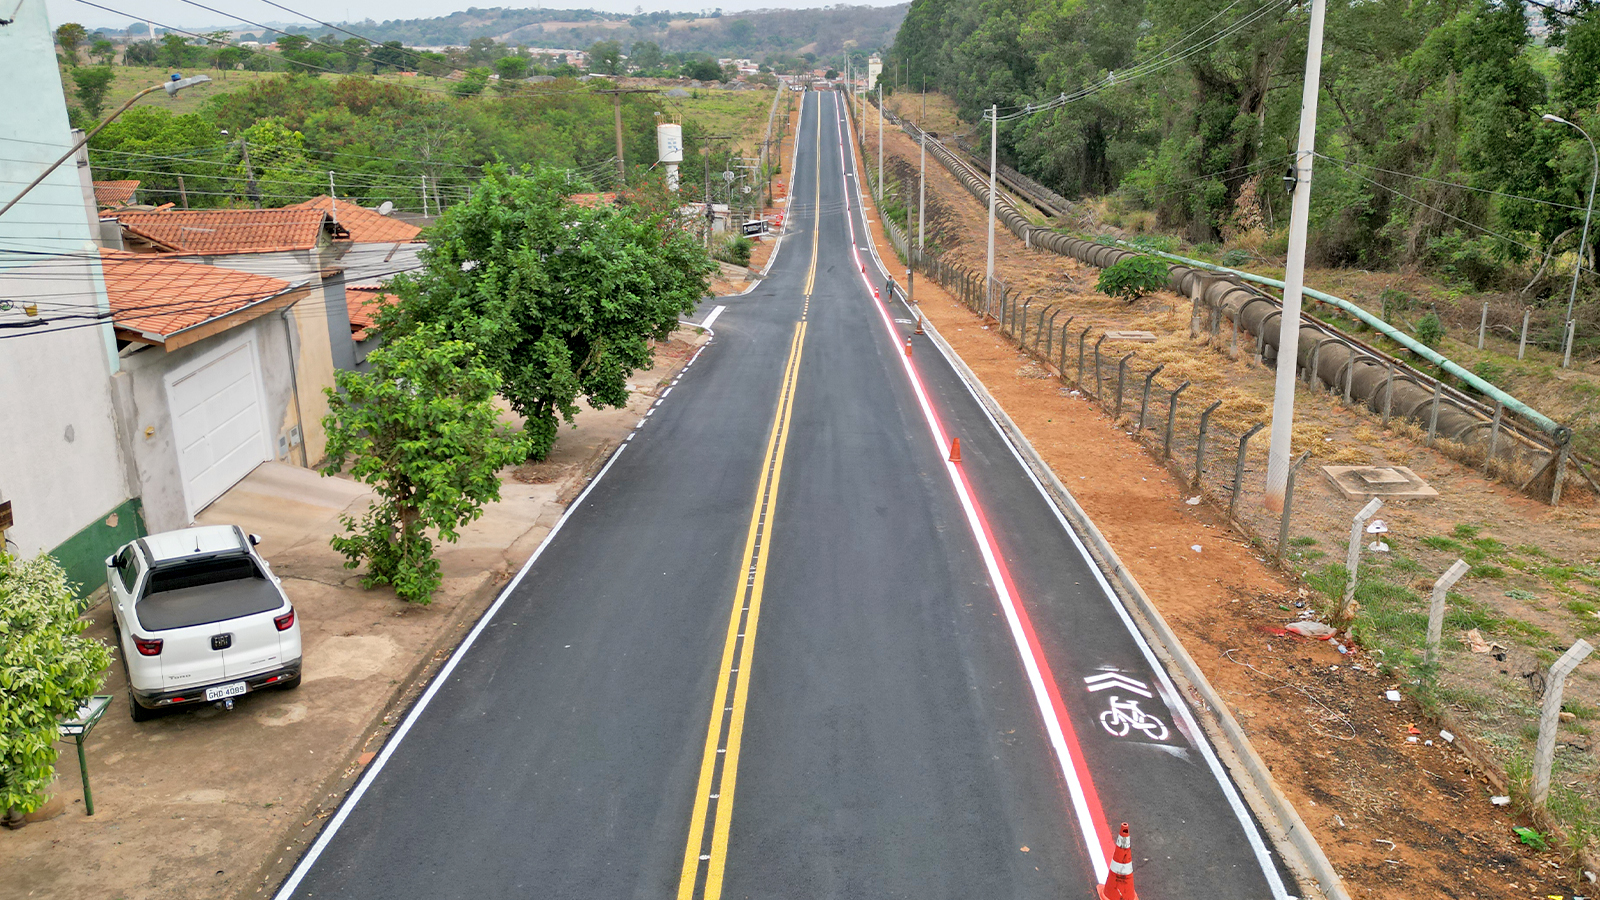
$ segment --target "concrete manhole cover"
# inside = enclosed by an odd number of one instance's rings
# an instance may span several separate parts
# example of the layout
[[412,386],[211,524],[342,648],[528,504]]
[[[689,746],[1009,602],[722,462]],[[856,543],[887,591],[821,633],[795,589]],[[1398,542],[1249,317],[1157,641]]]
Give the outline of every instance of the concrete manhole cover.
[[1406,466],[1323,466],[1322,471],[1332,485],[1347,499],[1361,499],[1371,497],[1382,497],[1386,499],[1433,499],[1439,494]]

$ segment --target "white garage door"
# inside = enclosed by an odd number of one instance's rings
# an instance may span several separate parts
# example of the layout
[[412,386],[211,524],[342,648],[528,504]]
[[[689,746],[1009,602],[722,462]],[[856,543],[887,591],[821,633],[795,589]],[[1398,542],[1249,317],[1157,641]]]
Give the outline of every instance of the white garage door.
[[259,379],[253,344],[247,341],[168,383],[168,394],[181,475],[184,480],[189,516],[193,516],[269,457],[269,446],[266,440]]

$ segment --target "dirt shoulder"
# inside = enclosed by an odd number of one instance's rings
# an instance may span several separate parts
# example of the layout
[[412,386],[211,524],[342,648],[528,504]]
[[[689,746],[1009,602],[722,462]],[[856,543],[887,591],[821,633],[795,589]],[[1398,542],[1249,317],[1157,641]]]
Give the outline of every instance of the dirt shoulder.
[[[565,428],[549,460],[502,471],[502,499],[439,553],[445,583],[430,606],[401,604],[388,589],[365,590],[328,545],[342,512],[361,510],[371,499],[362,484],[276,463],[266,463],[199,516],[201,524],[237,524],[264,537],[261,547],[299,612],[305,660],[303,685],[294,691],[248,694],[230,710],[210,707],[135,724],[128,718],[123,670],[114,663],[102,691],[116,698],[86,745],[95,814],[86,816],[74,747],[63,741],[56,795],[66,802],[64,815],[0,834],[0,881],[14,897],[169,898],[173,900],[260,897],[281,879],[385,739],[410,702],[498,592],[555,525],[566,507],[704,338],[682,331],[657,351],[656,367],[631,379],[637,388],[626,409],[581,412],[575,429]],[[111,642],[110,611],[103,603],[87,614],[95,622],[85,634]]]
[[[917,278],[916,296],[924,313],[981,380],[1088,513],[1222,696],[1355,897],[1474,898],[1570,896],[1571,878],[1554,853],[1540,853],[1519,843],[1511,827],[1526,823],[1488,800],[1501,791],[1411,702],[1390,703],[1385,691],[1403,686],[1379,674],[1379,663],[1359,649],[1343,655],[1331,644],[1283,635],[1282,627],[1310,605],[1306,588],[1273,565],[1248,537],[1237,533],[1208,505],[1189,505],[1192,492],[1121,426],[992,329],[929,279]],[[965,189],[930,162],[929,191],[944,212],[940,236],[946,248],[957,242],[982,264],[981,208],[964,209]],[[1006,236],[996,253],[1005,276],[1066,298],[1092,274],[1046,264]],[[901,134],[885,132],[885,149],[915,163],[915,146]],[[895,259],[871,202],[866,204],[881,257]]]

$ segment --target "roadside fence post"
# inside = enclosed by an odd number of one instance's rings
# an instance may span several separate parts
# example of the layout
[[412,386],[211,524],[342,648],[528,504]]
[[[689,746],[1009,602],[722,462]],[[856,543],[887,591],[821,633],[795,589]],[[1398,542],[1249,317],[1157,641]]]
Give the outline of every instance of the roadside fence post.
[[1382,499],[1374,497],[1353,516],[1346,561],[1347,579],[1342,601],[1336,613],[1335,620],[1336,624],[1347,624],[1352,620],[1356,610],[1354,597],[1356,589],[1361,547],[1365,524],[1383,505]]
[[1106,334],[1102,333],[1093,348],[1093,355],[1095,371],[1095,388],[1094,395],[1097,401],[1103,403],[1102,380],[1100,349],[1101,345],[1106,338]]
[[1021,320],[1021,331],[1019,339],[1019,347],[1026,350],[1026,340],[1028,320],[1027,316],[1029,308],[1034,298],[1029,298],[1023,305],[1020,318]]
[[1210,309],[1210,336],[1208,344],[1214,347],[1219,343],[1219,338],[1222,316],[1222,312],[1220,306],[1212,306]]
[[1058,307],[1052,313],[1050,317],[1048,326],[1044,329],[1047,335],[1046,340],[1047,341],[1044,355],[1047,360],[1053,356],[1054,344],[1054,324],[1062,309]]
[[1353,375],[1359,358],[1352,347],[1350,351],[1350,357],[1346,367],[1343,388],[1343,401],[1346,405],[1351,404],[1353,384]]
[[1123,357],[1119,363],[1116,393],[1115,410],[1113,417],[1114,421],[1120,417],[1123,405],[1125,377],[1129,361],[1136,355],[1136,351],[1131,351]]
[[1553,478],[1552,494],[1550,504],[1553,508],[1559,505],[1562,491],[1562,485],[1571,451],[1570,441],[1561,444],[1556,459]]
[[1277,555],[1280,562],[1285,560],[1289,533],[1292,509],[1293,493],[1299,469],[1310,455],[1310,451],[1304,451],[1291,465],[1286,479],[1283,509],[1280,517]]
[[1484,463],[1485,474],[1489,472],[1497,451],[1497,447],[1502,423],[1503,411],[1503,402],[1496,400],[1495,410],[1492,422],[1489,443]]
[[1527,341],[1527,337],[1532,307],[1526,307],[1524,313],[1517,359],[1521,362],[1524,358]]
[[1196,469],[1194,481],[1196,489],[1202,488],[1203,482],[1205,453],[1209,429],[1209,419],[1213,412],[1222,405],[1223,400],[1217,400],[1205,409],[1200,416],[1196,455]]
[[1062,381],[1065,381],[1065,355],[1067,348],[1067,339],[1068,329],[1075,317],[1076,316],[1069,316],[1068,320],[1064,323],[1061,330],[1062,336],[1062,342],[1059,349],[1058,368],[1058,375]]
[[1529,799],[1537,806],[1544,806],[1548,798],[1551,773],[1565,681],[1571,671],[1593,651],[1593,646],[1579,638],[1551,667],[1547,678],[1541,713],[1533,767],[1533,784]]
[[1092,325],[1088,325],[1080,335],[1078,350],[1077,371],[1077,376],[1076,383],[1081,391],[1085,386],[1084,377],[1085,351],[1087,334],[1092,330]]
[[1384,391],[1384,399],[1382,417],[1382,427],[1387,428],[1390,424],[1392,405],[1392,400],[1395,372],[1395,360],[1389,359],[1387,367],[1387,373]]
[[1171,443],[1178,397],[1191,384],[1187,379],[1171,392],[1163,444],[1164,459],[1171,459]]
[[1442,394],[1442,380],[1434,380],[1434,390],[1430,408],[1429,423],[1427,437],[1427,443],[1430,447],[1434,444],[1437,430],[1438,413]]
[[1157,366],[1145,377],[1139,415],[1137,432],[1142,434],[1145,429],[1146,416],[1152,381],[1164,368],[1165,364],[1163,363]]
[[1247,457],[1247,446],[1252,437],[1264,428],[1267,423],[1263,422],[1253,426],[1241,436],[1235,469],[1233,491],[1229,501],[1228,515],[1231,520],[1234,515],[1239,495],[1242,491],[1242,483]]
[[1482,310],[1477,345],[1477,350],[1483,350],[1485,345],[1485,340],[1487,320],[1489,311],[1489,304],[1486,300],[1482,305]]
[[1471,568],[1464,560],[1458,558],[1435,583],[1431,593],[1425,656],[1425,664],[1437,663],[1447,591]]
[[1201,301],[1199,292],[1197,289],[1192,299],[1190,323],[1190,336],[1191,340],[1198,339],[1200,332],[1201,310]]

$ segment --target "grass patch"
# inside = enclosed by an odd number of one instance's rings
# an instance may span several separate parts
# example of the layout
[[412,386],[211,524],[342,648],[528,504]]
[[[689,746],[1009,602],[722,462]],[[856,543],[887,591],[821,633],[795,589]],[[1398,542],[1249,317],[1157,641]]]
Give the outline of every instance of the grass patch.
[[1429,536],[1421,539],[1420,543],[1436,551],[1447,553],[1462,554],[1465,549],[1464,545],[1447,537],[1439,536]]

